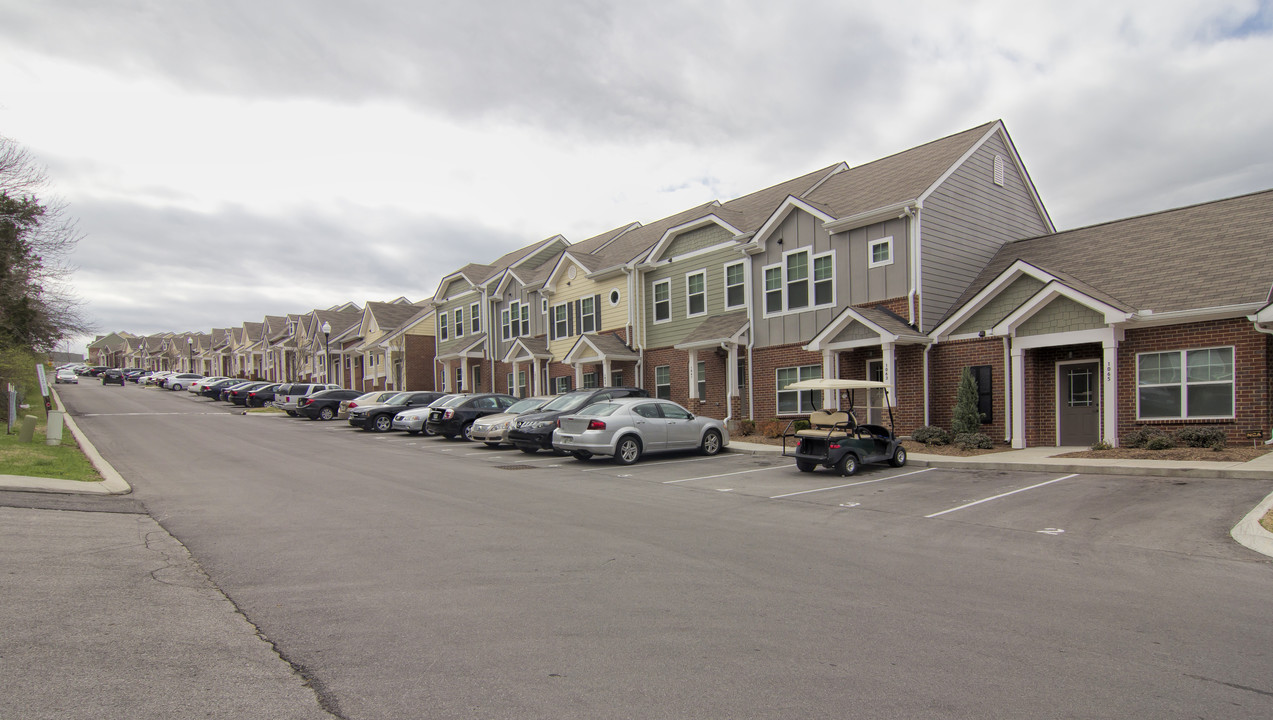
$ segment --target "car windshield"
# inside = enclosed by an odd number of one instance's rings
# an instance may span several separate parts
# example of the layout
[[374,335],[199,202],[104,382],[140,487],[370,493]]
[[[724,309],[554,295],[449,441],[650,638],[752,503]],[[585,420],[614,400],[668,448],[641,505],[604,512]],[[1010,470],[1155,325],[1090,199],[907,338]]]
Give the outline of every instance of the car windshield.
[[559,396],[550,402],[543,406],[542,411],[549,412],[563,411],[567,412],[578,408],[592,395],[589,391],[582,393],[570,393]]
[[411,393],[407,393],[399,393],[390,398],[386,402],[387,405],[405,405],[409,400],[411,396]]
[[545,402],[545,398],[533,397],[520,400],[507,408],[505,412],[512,414],[519,414],[532,411],[542,407]]
[[444,398],[440,401],[435,402],[432,406],[435,407],[456,407],[469,400],[471,396],[465,395],[455,395],[455,396]]
[[621,405],[610,403],[598,403],[589,406],[576,413],[581,416],[596,417],[603,417],[611,415],[620,409]]

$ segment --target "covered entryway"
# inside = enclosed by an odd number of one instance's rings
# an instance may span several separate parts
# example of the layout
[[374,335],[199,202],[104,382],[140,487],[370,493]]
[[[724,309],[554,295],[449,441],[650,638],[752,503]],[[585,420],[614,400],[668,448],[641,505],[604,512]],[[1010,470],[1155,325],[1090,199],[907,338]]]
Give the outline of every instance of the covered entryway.
[[1100,363],[1096,361],[1064,362],[1057,364],[1057,445],[1062,446],[1089,446],[1097,442],[1100,436]]

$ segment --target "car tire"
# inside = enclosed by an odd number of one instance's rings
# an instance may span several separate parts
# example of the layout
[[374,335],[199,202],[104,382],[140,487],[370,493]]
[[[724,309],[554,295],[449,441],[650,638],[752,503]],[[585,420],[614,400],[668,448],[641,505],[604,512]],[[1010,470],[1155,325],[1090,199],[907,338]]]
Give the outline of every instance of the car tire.
[[840,460],[836,464],[836,470],[839,475],[843,477],[848,477],[854,475],[858,468],[858,458],[851,452],[846,452]]
[[615,463],[621,465],[632,465],[640,459],[642,450],[641,443],[637,437],[630,435],[622,438],[618,441],[614,458]]
[[413,436],[417,436],[419,435],[421,431],[417,430],[406,430],[407,434]]
[[714,429],[710,429],[704,435],[700,448],[700,453],[707,456],[713,456],[719,453],[722,448],[722,436],[720,432]]
[[903,447],[899,446],[895,451],[892,457],[889,461],[890,465],[897,468],[904,467],[907,461],[907,456],[906,451]]
[[594,455],[589,451],[582,450],[570,452],[572,456],[575,460],[582,461],[587,461],[591,459]]
[[427,428],[427,421],[422,427],[421,432],[426,436],[432,437],[438,435],[437,431]]
[[797,459],[796,464],[797,469],[802,472],[813,472],[816,468],[818,464],[813,461],[809,460]]
[[287,410],[286,412],[288,416],[293,417],[298,417],[298,413],[295,411],[291,410]]
[[473,442],[472,434],[473,426],[473,422],[469,422],[463,426],[462,431],[462,437],[465,441],[469,442]]
[[522,452],[528,454],[535,454],[539,451],[537,447],[519,447],[518,449]]
[[330,421],[335,417],[336,413],[334,409],[330,407],[322,407],[318,413],[318,419],[324,421]]
[[172,386],[171,385],[170,390],[175,391],[179,391],[183,388],[180,384],[176,384]]
[[379,414],[368,420],[368,426],[372,431],[380,433],[389,432],[392,428],[392,416],[385,414]]
[[497,442],[485,442],[484,444],[489,448],[496,449],[494,448],[499,448],[501,443]]
[[455,436],[454,434],[448,433],[443,433],[442,436],[445,439],[449,441],[454,440]]

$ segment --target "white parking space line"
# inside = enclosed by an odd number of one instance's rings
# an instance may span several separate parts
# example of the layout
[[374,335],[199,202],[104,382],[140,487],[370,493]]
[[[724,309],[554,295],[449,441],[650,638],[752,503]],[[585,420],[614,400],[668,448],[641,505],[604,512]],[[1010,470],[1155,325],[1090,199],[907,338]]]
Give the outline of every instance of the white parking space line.
[[763,467],[759,468],[720,474],[682,479],[681,480],[663,481],[662,484],[674,484],[699,480],[703,480],[764,471],[769,471],[775,469],[772,467]]
[[870,484],[931,471],[936,468],[927,468],[897,475],[835,486],[802,491],[775,496],[772,496],[768,499],[779,499],[801,495]]
[[1030,490],[1038,488],[1065,480],[1078,476],[1078,474],[1071,474],[1066,476],[1047,481],[994,496],[975,501],[953,508],[925,516],[927,518],[935,518],[943,515],[991,501],[999,499]]
[[[649,462],[641,463],[640,467],[644,468],[649,467],[657,467],[661,466],[681,463],[711,461],[709,460],[719,459],[718,455],[717,456],[704,457],[678,460]],[[582,470],[582,472],[604,471],[613,469],[614,468],[596,467]]]

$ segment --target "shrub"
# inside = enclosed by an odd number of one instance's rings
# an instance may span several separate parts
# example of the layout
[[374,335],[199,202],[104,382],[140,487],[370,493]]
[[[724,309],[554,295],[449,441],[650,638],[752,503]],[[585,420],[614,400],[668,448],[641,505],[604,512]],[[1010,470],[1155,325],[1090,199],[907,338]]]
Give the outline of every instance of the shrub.
[[753,420],[740,420],[738,427],[738,433],[742,436],[747,436],[756,433],[756,422]]
[[1108,450],[1112,449],[1112,445],[1104,440],[1099,440],[1091,446],[1090,450]]
[[1137,429],[1125,436],[1122,443],[1124,447],[1131,448],[1146,448],[1151,439],[1161,437],[1168,437],[1162,429],[1151,426],[1145,426]]
[[793,425],[793,430],[797,432],[804,430],[810,429],[811,425],[808,420],[796,420]]
[[978,390],[976,382],[969,367],[965,367],[962,371],[957,391],[955,407],[953,414],[951,431],[956,435],[978,433],[981,426],[981,418],[978,408]]
[[1222,449],[1226,446],[1227,440],[1225,432],[1217,427],[1185,427],[1175,432],[1172,438],[1177,445],[1195,448],[1212,448],[1218,450]]
[[756,427],[756,431],[761,435],[768,438],[780,438],[784,430],[786,424],[775,418],[757,423]]
[[962,450],[983,449],[992,449],[994,446],[993,440],[987,435],[979,432],[973,433],[959,433],[954,436],[954,442],[955,446]]
[[1150,438],[1144,445],[1145,449],[1156,451],[1171,449],[1175,447],[1175,445],[1171,438],[1165,434],[1160,434]]
[[948,445],[951,440],[950,433],[939,427],[930,425],[918,428],[911,436],[914,441],[927,445],[940,446]]

